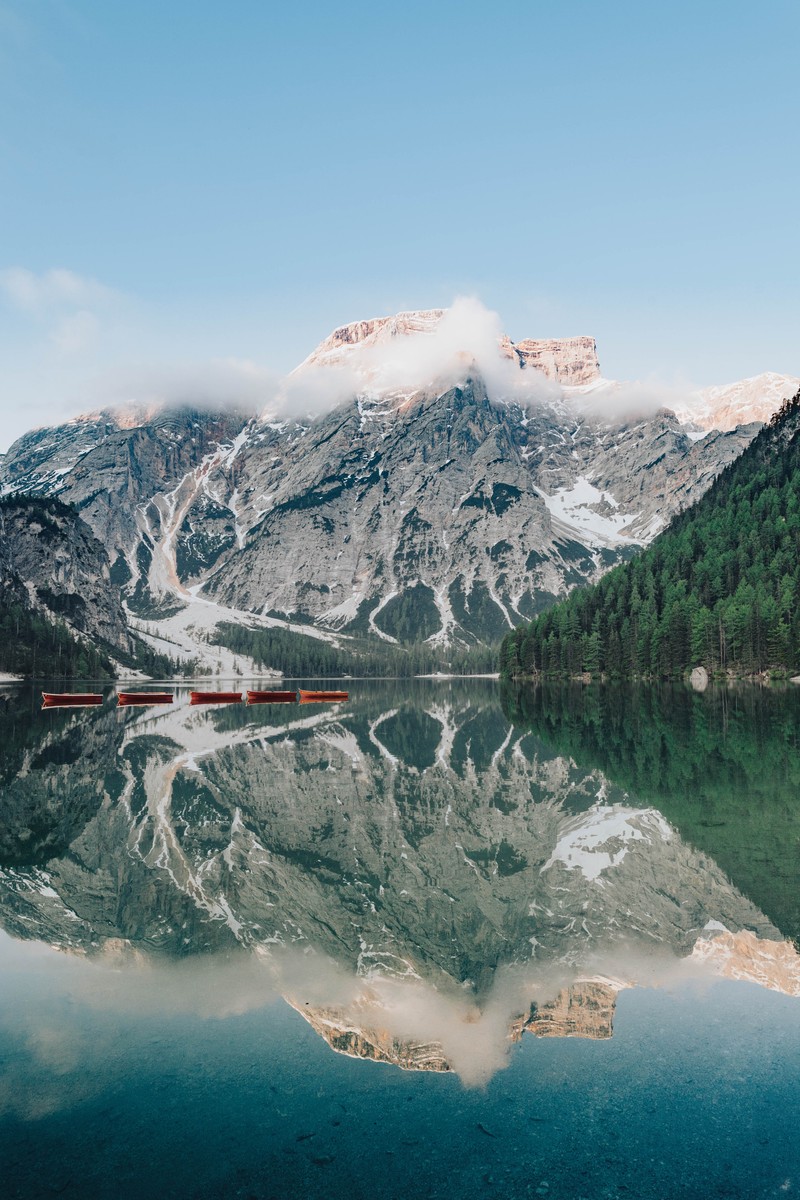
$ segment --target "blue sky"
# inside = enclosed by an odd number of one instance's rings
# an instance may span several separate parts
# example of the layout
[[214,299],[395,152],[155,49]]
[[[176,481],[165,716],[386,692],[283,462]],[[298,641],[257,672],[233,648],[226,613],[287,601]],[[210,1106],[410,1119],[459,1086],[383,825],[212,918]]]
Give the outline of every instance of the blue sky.
[[543,2],[350,4],[136,0],[0,0],[0,448],[26,427],[99,402],[140,373],[234,358],[277,373],[290,369],[334,326],[360,317],[450,303],[456,295],[475,295],[499,314],[512,338],[593,333],[605,375],[703,385],[772,370],[800,374],[798,189],[797,4]]

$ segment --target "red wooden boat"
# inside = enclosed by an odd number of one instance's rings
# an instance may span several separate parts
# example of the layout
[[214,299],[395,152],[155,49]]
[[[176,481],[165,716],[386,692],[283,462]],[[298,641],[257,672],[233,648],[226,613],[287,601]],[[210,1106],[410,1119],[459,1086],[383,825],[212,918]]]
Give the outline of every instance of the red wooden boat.
[[241,692],[216,692],[190,691],[190,702],[193,706],[195,704],[212,703],[238,703],[242,701],[242,696]]
[[169,704],[173,703],[174,697],[172,693],[160,692],[117,692],[118,706],[139,705],[146,705]]
[[94,693],[50,693],[42,692],[43,708],[60,707],[74,707],[95,706],[103,703],[103,695]]
[[303,690],[299,690],[299,699],[300,703],[326,702],[333,701],[341,702],[349,699],[349,693],[345,691]]
[[296,703],[298,694],[294,691],[266,691],[248,690],[246,694],[246,703],[251,704],[288,703]]

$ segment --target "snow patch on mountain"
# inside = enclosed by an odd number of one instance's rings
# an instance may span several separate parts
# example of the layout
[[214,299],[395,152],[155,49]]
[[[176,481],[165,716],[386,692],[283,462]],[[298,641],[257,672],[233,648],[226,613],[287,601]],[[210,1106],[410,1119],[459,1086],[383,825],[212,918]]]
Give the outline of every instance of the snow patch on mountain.
[[558,490],[549,495],[540,488],[536,489],[552,515],[554,532],[579,536],[591,546],[639,545],[643,539],[629,536],[622,532],[641,514],[620,512],[618,503],[610,492],[600,490],[584,476],[579,476],[573,485]]
[[581,813],[563,826],[557,843],[549,858],[541,869],[542,873],[559,862],[569,870],[579,870],[588,881],[597,881],[603,872],[620,864],[627,854],[631,843],[638,842],[668,841],[673,836],[670,827],[655,809],[629,809],[600,803],[585,813]]

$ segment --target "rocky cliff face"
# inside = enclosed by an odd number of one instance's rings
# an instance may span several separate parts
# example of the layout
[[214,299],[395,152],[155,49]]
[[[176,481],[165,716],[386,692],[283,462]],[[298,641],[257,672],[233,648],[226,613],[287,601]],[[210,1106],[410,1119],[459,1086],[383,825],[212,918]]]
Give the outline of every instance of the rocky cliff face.
[[[0,490],[58,496],[75,506],[104,546],[133,620],[167,651],[192,657],[220,619],[266,624],[291,620],[299,630],[313,625],[325,636],[370,635],[388,642],[429,639],[446,644],[492,641],[578,584],[588,583],[651,539],[677,510],[693,502],[753,438],[757,425],[707,432],[644,404],[620,414],[618,397],[601,384],[594,340],[586,337],[517,342],[493,333],[474,358],[459,349],[443,309],[353,323],[334,331],[291,376],[292,416],[167,409],[111,411],[27,435],[12,447],[0,465]],[[313,418],[296,415],[316,405],[328,389],[332,406]]]
[[318,345],[299,367],[298,372],[309,367],[339,365],[349,361],[351,348],[356,347],[369,348],[390,343],[392,339],[421,334],[429,335],[435,332],[445,314],[444,308],[399,313],[393,316],[361,320],[347,324],[336,329]]
[[538,1005],[534,1003],[526,1016],[520,1018],[512,1027],[512,1038],[521,1037],[524,1032],[529,1032],[538,1037],[579,1037],[604,1040],[613,1035],[613,1021],[619,985],[603,980],[581,980],[569,987],[561,990],[553,1000]]
[[513,349],[524,367],[538,370],[547,377],[567,386],[582,386],[593,382],[600,378],[600,369],[595,341],[592,337],[579,336],[570,338],[539,340],[527,339],[513,345]]
[[57,500],[8,499],[0,504],[0,586],[26,607],[39,611],[51,619],[63,621],[77,634],[128,655],[133,647],[118,588],[111,582],[109,562],[104,548],[84,521],[72,510]]
[[609,425],[566,402],[529,408],[492,402],[481,379],[469,379],[459,388],[399,405],[358,402],[342,406],[309,426],[266,436],[272,454],[244,452],[237,506],[246,531],[236,552],[223,558],[207,582],[206,593],[230,606],[299,615],[325,626],[398,638],[401,607],[412,605],[416,630],[447,641],[495,638],[574,585],[594,579],[652,537],[680,507],[692,502],[749,441],[756,428],[694,440],[669,412]]
[[317,1006],[313,1007],[292,997],[287,997],[289,1002],[330,1046],[334,1051],[353,1057],[391,1064],[406,1070],[449,1072],[452,1068],[440,1041],[422,1042],[400,1037],[387,1028],[371,1028],[368,1023],[375,1016],[372,1006],[378,1000],[374,995],[362,997],[347,1010]]

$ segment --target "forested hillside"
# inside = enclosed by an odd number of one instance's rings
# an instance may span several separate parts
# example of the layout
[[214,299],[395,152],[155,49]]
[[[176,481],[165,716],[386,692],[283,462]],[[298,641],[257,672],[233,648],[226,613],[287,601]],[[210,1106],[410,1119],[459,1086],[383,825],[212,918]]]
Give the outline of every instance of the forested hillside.
[[218,625],[216,642],[237,653],[250,657],[258,667],[278,670],[287,677],[296,678],[307,676],[336,677],[406,677],[437,672],[459,675],[490,673],[496,670],[497,643],[457,649],[436,647],[422,642],[404,646],[386,643],[374,638],[348,643],[340,648],[322,640],[277,628],[253,629],[228,623]]
[[788,401],[735,463],[728,467],[696,505],[677,516],[648,549],[629,563],[613,570],[594,587],[575,591],[565,601],[506,637],[501,650],[501,670],[505,675],[675,677],[696,666],[745,674],[796,669],[800,663],[800,393]]

